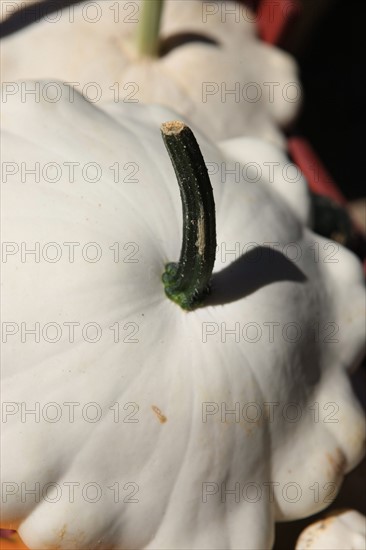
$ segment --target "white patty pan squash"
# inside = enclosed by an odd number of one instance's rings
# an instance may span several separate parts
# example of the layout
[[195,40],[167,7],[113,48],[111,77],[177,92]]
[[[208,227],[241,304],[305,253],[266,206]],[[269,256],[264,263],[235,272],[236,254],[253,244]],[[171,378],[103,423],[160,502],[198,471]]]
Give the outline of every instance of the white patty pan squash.
[[[301,92],[295,60],[288,54],[261,42],[256,32],[255,15],[237,2],[203,2],[199,0],[165,0],[161,26],[161,40],[166,43],[175,37],[175,47],[162,57],[154,58],[138,55],[137,38],[143,13],[141,0],[104,0],[100,2],[83,2],[48,16],[42,21],[4,39],[1,48],[2,82],[29,79],[57,79],[74,85],[90,100],[95,102],[112,101],[156,103],[173,109],[196,124],[209,137],[218,140],[245,135],[260,137],[283,146],[285,142],[280,129],[292,122],[299,109]],[[53,90],[47,90],[51,98]]]
[[[160,134],[160,124],[176,116],[161,107],[135,105],[96,107],[76,93],[73,101],[68,100],[70,90],[65,87],[60,102],[22,102],[20,94],[3,103],[3,181],[2,185],[3,293],[2,397],[4,402],[2,432],[2,526],[16,528],[30,549],[271,549],[276,521],[301,518],[321,510],[336,494],[344,475],[358,463],[364,452],[364,417],[351,389],[347,371],[355,366],[363,354],[364,297],[362,270],[355,256],[341,247],[329,250],[329,243],[306,228],[309,205],[305,180],[286,185],[282,175],[288,161],[280,149],[256,139],[242,138],[242,151],[249,151],[239,182],[229,169],[222,182],[223,166],[231,167],[227,156],[197,131],[196,135],[205,161],[221,167],[220,174],[211,169],[212,192],[186,126],[178,123],[165,125],[165,140],[182,186],[193,181],[184,217],[184,245],[196,253],[187,276],[200,278],[217,253],[209,294],[205,285],[191,284],[191,300],[202,299],[201,307],[182,309],[187,294],[175,294],[176,264],[182,245],[182,204],[174,171]],[[277,164],[273,179],[264,169],[273,159]],[[262,176],[254,179],[249,163],[261,170]],[[205,192],[197,191],[195,181],[205,180]],[[135,167],[133,179],[123,168],[128,164]],[[39,257],[25,252],[39,246]],[[28,168],[37,170],[41,177],[23,172]],[[222,251],[240,249],[237,257]],[[338,263],[327,262],[330,251]],[[117,179],[115,163],[119,163],[121,174]],[[267,243],[279,243],[274,252]],[[23,493],[32,488],[40,495]]]
[[295,550],[364,550],[366,547],[366,517],[355,510],[343,510],[334,513],[319,521],[314,523],[305,529],[301,534],[297,542]]

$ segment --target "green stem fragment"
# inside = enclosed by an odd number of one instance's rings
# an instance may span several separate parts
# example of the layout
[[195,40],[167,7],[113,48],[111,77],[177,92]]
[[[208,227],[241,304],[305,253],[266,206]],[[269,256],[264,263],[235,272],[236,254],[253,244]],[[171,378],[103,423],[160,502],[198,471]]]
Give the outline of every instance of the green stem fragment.
[[209,292],[216,251],[216,231],[215,206],[212,188],[206,166],[197,142],[191,130],[181,122],[173,121],[162,125],[162,136],[174,168],[180,189],[183,213],[183,240],[179,263],[168,263],[162,278],[167,296],[186,310],[191,310],[201,305]]

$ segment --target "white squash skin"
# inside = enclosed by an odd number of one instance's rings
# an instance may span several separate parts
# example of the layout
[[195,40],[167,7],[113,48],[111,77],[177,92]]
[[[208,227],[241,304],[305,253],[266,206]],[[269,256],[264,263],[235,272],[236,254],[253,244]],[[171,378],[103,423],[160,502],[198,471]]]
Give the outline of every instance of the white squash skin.
[[[208,137],[219,140],[245,135],[261,137],[285,148],[285,141],[279,127],[285,127],[292,122],[300,107],[301,97],[294,101],[292,95],[297,89],[301,95],[296,63],[288,54],[265,44],[257,37],[255,17],[249,10],[236,3],[226,2],[227,10],[234,10],[234,15],[228,16],[224,23],[222,10],[205,18],[201,0],[166,0],[161,32],[163,38],[184,32],[202,34],[218,41],[221,47],[202,43],[191,43],[177,48],[158,61],[137,59],[135,43],[139,14],[129,17],[132,3],[125,0],[104,0],[98,4],[102,15],[97,23],[93,24],[83,17],[84,4],[73,6],[71,23],[67,7],[58,23],[42,21],[4,39],[1,48],[2,78],[4,82],[32,79],[55,79],[70,83],[79,81],[78,89],[92,95],[95,89],[85,87],[95,81],[102,91],[99,102],[115,100],[116,83],[120,83],[118,100],[161,104],[173,109],[197,124]],[[217,93],[203,98],[203,83],[215,83]],[[239,100],[232,95],[225,95],[224,90],[231,90],[239,86]],[[132,4],[140,9],[140,0]],[[245,87],[254,82],[253,89]],[[116,12],[120,19],[115,22]],[[251,101],[258,96],[259,101]]]
[[297,542],[295,550],[363,550],[366,546],[366,517],[355,510],[346,510],[344,511],[334,512],[324,519],[314,523],[305,529],[301,534]]
[[[299,168],[295,168],[284,153],[282,155],[274,145],[270,143],[264,143],[260,140],[251,138],[236,138],[223,141],[219,145],[220,149],[224,155],[234,161],[238,161],[244,166],[248,166],[252,163],[260,167],[261,181],[275,189],[280,193],[283,199],[294,211],[304,225],[310,225],[311,219],[311,203],[307,185],[305,184]],[[292,166],[295,170],[293,175],[289,169]],[[255,172],[252,177],[255,182],[256,179]]]
[[[3,265],[3,321],[34,323],[97,322],[103,327],[103,338],[93,345],[82,341],[79,335],[72,346],[65,337],[55,344],[10,338],[2,352],[2,384],[4,401],[33,403],[96,402],[103,408],[103,419],[96,424],[85,422],[79,414],[71,424],[65,414],[59,423],[21,421],[17,414],[3,424],[2,481],[31,485],[57,482],[63,489],[59,502],[8,499],[3,508],[3,520],[17,528],[29,548],[88,549],[92,548],[199,549],[255,549],[272,548],[274,521],[305,517],[325,508],[330,484],[337,489],[343,475],[363,457],[364,417],[350,389],[346,371],[363,350],[361,306],[365,296],[360,267],[351,254],[341,248],[338,265],[312,261],[310,246],[317,242],[321,251],[327,242],[304,226],[304,210],[289,206],[274,184],[238,182],[230,174],[223,185],[218,175],[211,176],[217,210],[217,243],[235,243],[296,242],[304,253],[299,261],[282,265],[280,281],[272,281],[277,262],[264,256],[257,263],[249,258],[240,272],[242,297],[224,305],[211,305],[187,314],[165,297],[160,279],[165,263],[178,258],[181,242],[181,205],[175,176],[159,134],[159,123],[177,116],[160,108],[122,105],[120,118],[115,120],[76,94],[74,102],[23,104],[16,95],[3,104],[3,162],[98,162],[104,177],[95,185],[78,180],[71,185],[65,176],[57,183],[20,183],[18,174],[3,184],[3,242],[98,242],[104,251],[101,261],[93,264],[84,261],[22,264],[16,256]],[[263,336],[258,343],[223,341],[219,332],[202,342],[202,323],[226,323],[228,330],[236,323],[298,323],[304,334],[296,346],[277,336],[272,344]],[[277,402],[282,406],[294,401],[302,410],[301,420],[293,424],[277,413],[272,422],[263,415],[256,424],[229,415],[223,423],[219,413],[202,422],[203,402],[226,405]],[[254,482],[264,492],[256,504],[228,495],[226,505],[217,493],[202,503],[202,486],[202,482],[226,483],[228,490]],[[94,481],[104,490],[100,502],[86,503],[79,491],[75,491],[75,504],[70,504],[65,483],[77,481],[81,486]],[[115,343],[109,327],[117,321],[134,321],[139,324],[138,344]],[[115,161],[139,163],[139,184],[114,183],[110,167]],[[109,248],[115,241],[139,243],[139,263],[114,263]],[[314,343],[313,323],[337,322],[339,344]],[[113,483],[137,483],[139,503],[113,503]],[[113,403],[138,403],[138,423],[113,422]],[[232,276],[216,277],[212,300],[227,300],[234,287]],[[207,162],[227,162],[219,151],[198,132],[197,137]],[[283,487],[291,482],[299,485],[302,497],[294,504],[283,498]],[[267,161],[268,145],[246,140],[258,159],[263,146],[263,162]],[[327,423],[328,403],[338,404],[337,424]],[[290,189],[300,200],[304,195],[304,179]],[[162,425],[150,407],[157,405],[168,420]],[[229,266],[218,253],[215,274]],[[319,403],[320,422],[314,422],[312,404]],[[269,482],[277,483],[273,503],[268,496]],[[314,502],[313,483],[319,483],[319,502]],[[280,167],[285,161],[282,152],[278,151]],[[131,493],[122,491],[122,499]]]

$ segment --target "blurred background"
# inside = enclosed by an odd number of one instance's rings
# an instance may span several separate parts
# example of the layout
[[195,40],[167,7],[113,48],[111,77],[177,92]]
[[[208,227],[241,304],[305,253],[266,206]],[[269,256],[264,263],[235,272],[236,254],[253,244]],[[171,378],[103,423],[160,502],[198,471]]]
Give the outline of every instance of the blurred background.
[[363,41],[363,19],[360,12],[362,4],[359,0],[300,0],[302,7],[302,15],[289,31],[286,47],[299,61],[305,96],[304,109],[297,128],[301,134],[306,135],[348,200],[365,196],[365,177],[362,169],[363,157],[364,128],[362,118],[365,99],[365,65]]

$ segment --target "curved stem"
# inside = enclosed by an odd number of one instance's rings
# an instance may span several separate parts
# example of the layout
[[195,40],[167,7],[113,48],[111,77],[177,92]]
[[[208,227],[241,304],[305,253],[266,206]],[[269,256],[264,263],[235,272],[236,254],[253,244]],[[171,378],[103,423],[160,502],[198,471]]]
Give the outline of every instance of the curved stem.
[[159,57],[159,33],[164,0],[143,0],[142,9],[139,25],[138,36],[138,50],[140,55],[150,57]]
[[197,142],[191,130],[181,122],[167,122],[162,125],[162,136],[174,168],[180,189],[183,213],[183,239],[179,263],[168,263],[163,276],[163,280],[167,296],[186,310],[191,310],[200,305],[209,291],[209,285],[215,260],[216,248],[216,231],[215,208],[212,188],[206,166]]

